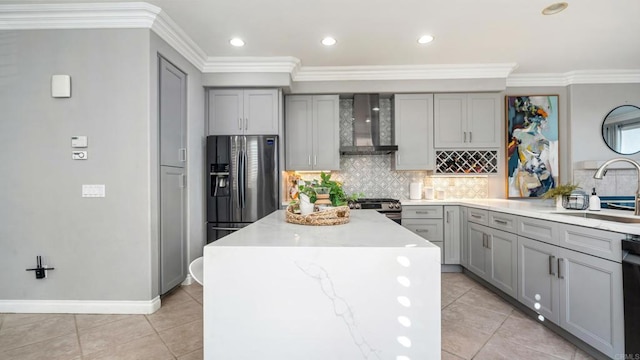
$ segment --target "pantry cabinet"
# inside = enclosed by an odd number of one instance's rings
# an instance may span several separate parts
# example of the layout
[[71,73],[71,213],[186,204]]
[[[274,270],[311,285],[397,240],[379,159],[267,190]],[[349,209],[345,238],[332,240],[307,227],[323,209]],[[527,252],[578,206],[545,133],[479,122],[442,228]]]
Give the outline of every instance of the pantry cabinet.
[[472,94],[434,94],[434,145],[436,149],[444,148],[453,149],[476,148],[500,148],[502,130],[500,132],[501,116],[500,108],[501,100],[500,93],[476,93]]
[[285,169],[293,171],[298,170],[340,170],[339,143],[339,95],[294,95],[285,97]]
[[208,94],[208,122],[210,135],[279,135],[279,122],[278,89],[209,89]]

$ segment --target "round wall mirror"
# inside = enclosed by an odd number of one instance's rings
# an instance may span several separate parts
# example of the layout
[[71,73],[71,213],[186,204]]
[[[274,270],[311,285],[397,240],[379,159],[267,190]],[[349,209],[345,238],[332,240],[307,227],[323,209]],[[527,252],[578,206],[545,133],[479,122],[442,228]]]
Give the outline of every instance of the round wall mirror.
[[610,149],[617,153],[624,155],[634,154],[640,151],[640,116],[640,108],[632,105],[623,105],[615,108],[606,115],[602,124],[602,135],[605,142]]

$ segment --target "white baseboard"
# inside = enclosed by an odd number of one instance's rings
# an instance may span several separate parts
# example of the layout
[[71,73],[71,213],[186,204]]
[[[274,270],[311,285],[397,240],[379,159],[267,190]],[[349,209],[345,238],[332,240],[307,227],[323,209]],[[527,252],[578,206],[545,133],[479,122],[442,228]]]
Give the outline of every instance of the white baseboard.
[[0,300],[0,313],[63,313],[86,314],[150,314],[158,310],[161,304],[160,296],[148,301],[89,301],[67,300]]

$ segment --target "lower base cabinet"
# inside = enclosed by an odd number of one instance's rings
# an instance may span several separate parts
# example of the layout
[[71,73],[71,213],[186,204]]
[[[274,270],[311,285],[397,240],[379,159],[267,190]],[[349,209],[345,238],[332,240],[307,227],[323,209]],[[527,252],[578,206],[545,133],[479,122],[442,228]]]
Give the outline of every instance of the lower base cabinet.
[[[622,281],[622,269],[619,263],[522,237],[518,237],[518,300],[569,332],[608,356],[613,357],[624,352]],[[535,302],[540,303],[540,309],[535,308]]]
[[515,298],[517,294],[517,235],[485,226],[473,223],[468,223],[467,240],[468,262],[468,268],[473,272],[507,294]]

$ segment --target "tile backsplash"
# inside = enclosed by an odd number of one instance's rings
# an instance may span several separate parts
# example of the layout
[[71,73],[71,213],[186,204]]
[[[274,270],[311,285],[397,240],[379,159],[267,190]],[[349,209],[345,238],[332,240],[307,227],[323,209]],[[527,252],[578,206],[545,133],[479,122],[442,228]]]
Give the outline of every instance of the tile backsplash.
[[[365,197],[393,198],[403,200],[409,199],[409,187],[411,182],[422,182],[425,187],[432,187],[436,190],[444,190],[446,199],[477,198],[488,198],[488,178],[484,176],[432,176],[432,172],[424,171],[393,171],[391,161],[393,155],[343,155],[340,160],[341,170],[332,172],[332,179],[342,182],[346,194],[363,193]],[[351,143],[352,135],[352,129],[353,99],[340,99],[340,144],[347,145]],[[391,134],[391,116],[392,108],[390,99],[380,99],[380,128],[382,144],[390,144]],[[304,172],[298,174],[304,180],[320,179],[320,174],[316,172]]]
[[635,169],[608,169],[603,179],[599,180],[593,178],[595,171],[590,169],[586,170],[574,170],[573,177],[573,183],[577,184],[585,191],[590,194],[594,186],[598,195],[603,196],[634,196],[638,185],[637,172]]

